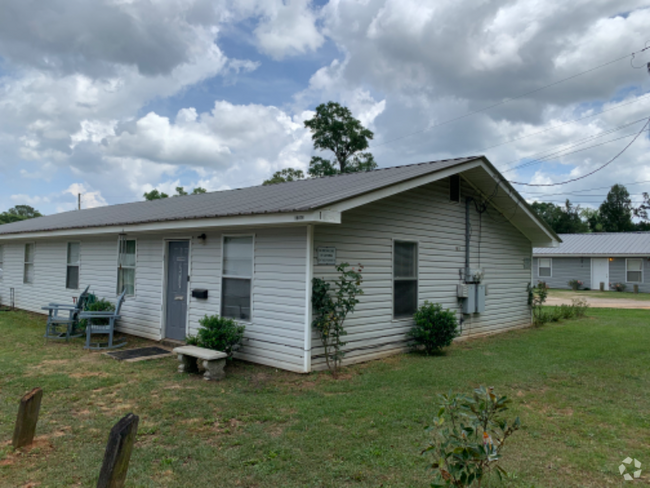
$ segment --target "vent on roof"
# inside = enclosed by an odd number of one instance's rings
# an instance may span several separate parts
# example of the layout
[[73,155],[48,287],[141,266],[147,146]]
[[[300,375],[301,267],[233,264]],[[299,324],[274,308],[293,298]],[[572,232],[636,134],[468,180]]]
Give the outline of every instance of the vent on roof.
[[460,202],[461,197],[460,190],[460,175],[456,174],[451,176],[450,177],[450,192],[449,197],[451,202]]

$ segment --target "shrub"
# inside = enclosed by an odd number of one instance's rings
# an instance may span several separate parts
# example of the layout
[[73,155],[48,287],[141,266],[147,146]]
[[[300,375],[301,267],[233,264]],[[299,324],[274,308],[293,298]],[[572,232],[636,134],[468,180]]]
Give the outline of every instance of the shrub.
[[334,289],[328,281],[320,278],[314,278],[312,282],[312,294],[313,318],[312,325],[317,331],[323,345],[325,359],[328,368],[335,376],[345,353],[341,349],[346,343],[341,340],[347,333],[343,325],[348,314],[353,312],[359,302],[358,295],[362,295],[363,291],[361,287],[363,266],[359,264],[358,269],[353,268],[347,263],[342,263],[335,267],[340,276],[334,281]]
[[532,311],[533,317],[533,324],[537,326],[541,325],[547,321],[543,320],[546,314],[543,311],[542,307],[548,295],[548,285],[543,281],[538,281],[538,285],[532,287],[528,283],[528,304]]
[[579,280],[573,279],[568,282],[568,284],[574,292],[582,288],[584,284],[583,282]]
[[[96,295],[90,294],[87,302],[84,307],[84,311],[98,312],[103,311],[109,311],[111,312],[115,310],[115,305],[109,301],[105,299],[97,299]],[[93,320],[93,324],[98,325],[109,325],[109,318],[97,318]],[[79,323],[79,327],[81,330],[85,330],[87,323],[87,319],[82,319]]]
[[415,345],[424,347],[426,354],[433,354],[450,345],[455,337],[459,336],[458,321],[455,313],[449,309],[444,310],[440,304],[433,304],[425,301],[424,305],[418,309],[414,315],[415,325],[409,332],[408,335]]
[[228,354],[228,359],[231,359],[233,354],[242,344],[245,326],[237,324],[233,319],[221,317],[217,315],[206,316],[198,321],[201,327],[198,331],[197,336],[188,336],[186,340],[187,344],[224,352]]
[[572,300],[572,305],[571,305],[574,310],[575,316],[577,318],[581,318],[585,317],[589,305],[585,298],[577,298]]
[[626,285],[622,283],[610,283],[610,289],[611,289],[618,292],[622,292],[626,289]]
[[473,392],[472,397],[456,394],[440,395],[440,408],[432,426],[426,428],[433,438],[422,453],[431,453],[434,459],[431,465],[436,475],[432,487],[469,487],[475,485],[480,486],[494,467],[500,478],[508,476],[505,470],[497,465],[507,438],[520,428],[520,421],[517,416],[510,424],[502,417],[511,401],[504,396],[498,397],[492,389],[481,386]]

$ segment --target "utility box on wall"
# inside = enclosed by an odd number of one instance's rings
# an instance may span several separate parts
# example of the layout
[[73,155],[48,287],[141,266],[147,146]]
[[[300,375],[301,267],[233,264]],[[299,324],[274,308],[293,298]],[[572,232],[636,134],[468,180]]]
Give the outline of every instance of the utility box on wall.
[[462,304],[462,312],[465,314],[470,314],[475,313],[476,307],[476,285],[472,284],[463,285],[467,290],[466,298],[463,299]]
[[476,308],[475,313],[481,313],[485,311],[486,285],[478,284],[480,285],[476,285]]

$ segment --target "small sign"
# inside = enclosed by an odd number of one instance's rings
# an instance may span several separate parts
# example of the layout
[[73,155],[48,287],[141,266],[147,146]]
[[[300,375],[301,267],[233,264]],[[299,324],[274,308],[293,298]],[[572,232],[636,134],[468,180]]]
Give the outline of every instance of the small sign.
[[336,247],[317,247],[317,265],[336,265]]

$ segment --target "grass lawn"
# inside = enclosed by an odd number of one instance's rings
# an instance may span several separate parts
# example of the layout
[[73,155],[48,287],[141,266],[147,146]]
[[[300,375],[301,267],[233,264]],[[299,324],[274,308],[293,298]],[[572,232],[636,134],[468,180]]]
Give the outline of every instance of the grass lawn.
[[578,297],[599,298],[608,300],[615,299],[627,299],[643,301],[650,301],[650,293],[640,293],[636,294],[632,292],[601,291],[595,290],[580,290],[576,291],[563,289],[549,289],[549,297],[565,298]]
[[[516,475],[509,487],[586,487],[625,486],[617,468],[628,455],[639,459],[646,470],[640,483],[648,483],[650,472],[650,310],[588,310],[591,317],[454,344],[444,356],[403,355],[345,369],[342,379],[334,380],[326,373],[299,375],[239,362],[232,364],[226,381],[208,384],[198,376],[178,375],[174,358],[126,364],[82,349],[82,342],[43,344],[44,319],[20,312],[0,313],[0,487],[58,487],[95,486],[109,429],[124,413],[133,412],[140,416],[140,428],[127,479],[127,487],[426,487],[430,480],[425,461],[418,453],[427,440],[423,428],[436,412],[436,394],[452,389],[465,392],[480,384],[491,385],[514,400],[511,415],[520,415],[523,426],[505,449],[503,466]],[[35,448],[16,454],[9,447],[20,396],[37,385],[45,389]]]

